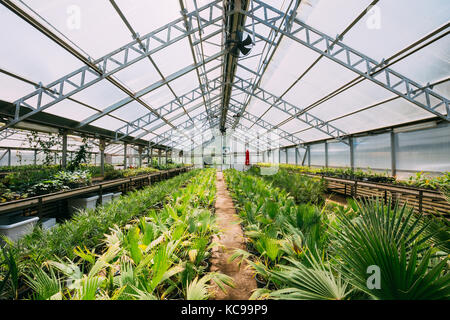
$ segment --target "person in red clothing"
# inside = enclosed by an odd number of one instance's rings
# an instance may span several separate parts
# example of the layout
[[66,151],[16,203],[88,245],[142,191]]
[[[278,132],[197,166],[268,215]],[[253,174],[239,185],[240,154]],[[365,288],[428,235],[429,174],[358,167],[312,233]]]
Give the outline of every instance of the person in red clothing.
[[247,149],[246,152],[245,165],[250,165],[249,152]]

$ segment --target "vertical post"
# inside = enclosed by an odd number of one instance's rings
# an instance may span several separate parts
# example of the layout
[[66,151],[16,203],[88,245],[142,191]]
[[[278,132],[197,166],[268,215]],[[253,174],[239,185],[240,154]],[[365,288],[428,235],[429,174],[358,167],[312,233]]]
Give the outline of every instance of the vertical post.
[[35,166],[37,163],[37,149],[35,149],[34,152],[34,157],[33,162]]
[[104,152],[105,148],[105,141],[104,139],[100,139],[99,143],[100,157],[100,166],[101,176],[104,176],[104,166],[105,156]]
[[285,163],[288,164],[288,148],[285,148]]
[[11,166],[11,150],[9,147],[8,152],[8,166]]
[[62,168],[66,168],[67,166],[67,130],[64,130],[63,133],[62,150],[62,160],[61,164]]
[[296,144],[294,151],[295,149],[295,164],[298,165],[299,152],[298,147]]
[[325,166],[327,169],[328,165],[328,144],[326,140],[325,142]]
[[311,148],[309,144],[307,147],[308,166],[309,167],[311,167],[311,154],[310,150]]
[[150,148],[150,166],[153,166],[153,148]]
[[395,134],[393,130],[391,130],[390,135],[391,153],[391,164],[392,176],[396,176],[396,139]]
[[204,164],[204,136],[202,132],[201,147],[201,165],[203,168]]
[[140,169],[142,166],[142,158],[143,148],[140,144],[138,147],[138,163]]
[[161,149],[158,149],[158,164],[160,167],[161,163]]
[[355,169],[355,165],[354,148],[354,141],[353,137],[349,137],[349,141],[350,151],[350,166],[353,171]]
[[261,162],[260,161],[260,153],[259,138],[259,132],[257,135],[257,163]]
[[166,148],[165,151],[165,163],[167,166],[168,160],[168,148]]
[[126,143],[124,143],[124,169],[127,169],[127,150],[128,144]]
[[235,136],[233,136],[234,144],[234,163],[236,166],[237,162],[237,153],[238,151],[237,148],[238,150],[237,145],[237,137]]

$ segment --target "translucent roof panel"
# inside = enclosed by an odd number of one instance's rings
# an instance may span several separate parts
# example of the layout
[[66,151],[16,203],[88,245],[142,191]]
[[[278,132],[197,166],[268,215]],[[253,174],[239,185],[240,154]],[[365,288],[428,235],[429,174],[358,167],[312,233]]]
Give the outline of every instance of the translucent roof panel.
[[[99,58],[112,51],[132,41],[132,36],[112,6],[108,1],[83,1],[61,0],[46,1],[36,0],[25,0],[23,1],[47,21],[54,27],[95,59]],[[35,17],[38,17],[31,12],[29,13]],[[142,16],[146,13],[141,12]]]
[[121,70],[114,74],[114,77],[118,79],[128,87],[135,92],[136,92],[148,86],[161,80],[161,78],[159,74],[151,62],[147,59],[143,59],[126,68]]
[[[224,80],[225,64],[224,38],[223,1],[216,1],[212,16],[216,22],[170,44],[146,57],[133,50],[128,51],[128,61],[138,57],[143,59],[109,76],[133,93],[147,92],[139,97],[149,108],[134,100],[106,78],[44,110],[48,113],[83,122],[93,115],[104,115],[90,125],[114,131],[139,118],[151,114],[150,109],[163,113],[164,119],[152,119],[151,123],[133,131],[131,137],[159,140],[161,134],[174,134],[163,142],[191,146],[188,137],[217,134],[209,128],[213,122],[215,131],[223,120],[228,128],[236,126],[239,139],[254,139],[260,133],[265,144],[273,140],[282,146],[293,144],[293,140],[279,137],[289,133],[306,142],[333,138],[333,134],[328,134],[294,117],[294,112],[304,109],[320,121],[326,121],[346,133],[354,133],[386,127],[434,117],[434,115],[368,79],[335,94],[331,94],[360,76],[357,73],[325,57],[276,30],[283,23],[278,14],[267,11],[267,22],[276,21],[272,27],[246,17],[244,35],[256,40],[250,53],[237,59],[235,81],[243,79],[267,92],[262,100],[247,91],[261,93],[254,87],[242,91],[237,83],[232,89],[229,108],[226,119],[221,119],[224,87],[219,83]],[[85,57],[98,59],[133,42],[133,32],[137,32],[141,37],[160,28],[159,38],[165,40],[169,32],[163,28],[175,20],[181,23],[170,31],[172,36],[184,34],[182,7],[190,11],[212,4],[213,0],[178,0],[156,1],[126,0],[83,2],[64,0],[16,0],[15,4]],[[333,38],[347,30],[342,42],[354,49],[379,62],[390,57],[430,33],[448,23],[449,2],[444,0],[421,1],[417,0],[378,1],[377,6],[370,8],[371,0],[320,0],[290,1],[267,0],[262,1],[286,14],[298,3],[296,18]],[[0,33],[0,68],[36,83],[48,84],[84,66],[82,62],[6,7],[0,6],[0,24],[6,32]],[[389,67],[421,85],[437,83],[431,89],[445,97],[450,96],[450,84],[447,80],[450,72],[450,37],[443,31],[411,48]],[[35,90],[33,86],[8,75],[0,71],[0,99],[12,102]],[[271,105],[278,96],[295,107],[282,110],[285,105]],[[194,125],[181,132],[171,126],[182,127],[191,120],[195,119]],[[211,18],[209,9],[200,12],[204,23]],[[76,87],[65,81],[63,95]],[[109,58],[106,71],[110,71],[118,65]],[[119,61],[126,58],[124,50],[113,57]],[[111,111],[123,98],[131,101]],[[254,123],[255,118],[265,120],[264,128]],[[24,101],[37,105],[38,95]],[[281,131],[267,134],[267,128],[279,127]],[[247,113],[238,118],[237,114],[244,106]],[[199,87],[206,84],[203,96],[199,96]],[[94,79],[95,75],[86,73],[86,82]],[[176,106],[179,97],[183,97],[184,106]],[[50,97],[44,95],[42,104],[52,101]],[[443,104],[436,111],[447,114]],[[193,29],[198,27],[196,19],[191,19]],[[207,111],[212,117],[209,121],[204,117]],[[205,60],[209,62],[195,68],[194,63],[202,64]],[[171,113],[162,107],[173,106]],[[256,3],[249,1],[249,10]],[[418,98],[424,104],[425,95]],[[360,16],[359,22],[351,25]],[[385,74],[379,73],[377,79]]]
[[0,90],[0,100],[8,101],[9,102],[13,102],[32,91],[35,89],[32,85],[25,82],[12,77],[3,73],[0,73],[0,86],[3,90]]
[[[45,85],[83,66],[81,62],[51,40],[13,13],[3,6],[0,6],[0,12],[2,31],[0,35],[0,67],[37,83],[41,82]],[[4,32],[7,28],[8,32]]]
[[128,95],[119,89],[110,82],[108,80],[104,79],[83,90],[76,94],[72,95],[73,98],[79,100],[92,106],[98,109],[102,110],[111,105],[128,96]]
[[[411,44],[435,29],[448,22],[450,7],[449,1],[443,0],[414,1],[408,0],[397,0],[395,1],[379,1],[376,11],[371,12],[348,32],[343,41],[346,44],[366,54],[370,57],[379,61],[390,56]],[[337,32],[335,31],[330,34],[331,36]]]
[[370,0],[348,0],[344,1],[328,0],[309,0],[311,1],[306,1],[301,5],[297,11],[300,19],[304,21],[309,25],[318,30],[334,37],[336,35],[341,33],[360,13],[364,11],[371,2]]
[[383,127],[387,127],[421,119],[433,117],[432,114],[403,99],[397,99],[395,100],[373,108],[332,122],[332,124],[344,130],[348,133],[356,133]]

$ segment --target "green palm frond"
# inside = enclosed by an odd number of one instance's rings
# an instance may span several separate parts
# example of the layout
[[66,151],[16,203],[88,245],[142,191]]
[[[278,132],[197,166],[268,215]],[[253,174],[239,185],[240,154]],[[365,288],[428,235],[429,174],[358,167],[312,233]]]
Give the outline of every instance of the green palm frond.
[[[447,263],[448,257],[436,257],[435,251],[429,244],[433,235],[426,231],[429,226],[429,222],[423,222],[420,217],[415,217],[412,210],[404,206],[387,206],[377,200],[368,200],[358,204],[359,217],[353,220],[340,215],[341,225],[341,231],[337,236],[335,247],[337,253],[342,262],[341,270],[346,278],[355,286],[375,299],[447,299],[450,294],[450,276]],[[374,274],[372,270],[379,270],[379,287],[368,286],[369,277]]]
[[328,263],[316,258],[319,253],[313,254],[309,251],[305,256],[310,266],[309,267],[299,261],[292,259],[287,259],[292,265],[280,266],[280,270],[269,272],[271,280],[283,283],[286,287],[282,289],[270,292],[269,297],[274,299],[301,300],[341,300],[346,299],[349,294],[352,290],[340,275],[333,270]]

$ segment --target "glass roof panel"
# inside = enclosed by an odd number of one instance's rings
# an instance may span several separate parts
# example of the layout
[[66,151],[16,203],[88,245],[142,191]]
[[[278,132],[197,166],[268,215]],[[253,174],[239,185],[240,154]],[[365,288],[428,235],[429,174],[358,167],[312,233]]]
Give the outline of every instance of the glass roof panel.
[[151,56],[153,60],[160,70],[165,77],[178,71],[188,66],[193,64],[193,59],[188,39],[184,38],[157,52],[152,55]]
[[3,90],[0,90],[0,100],[8,101],[9,102],[13,102],[27,94],[35,90],[34,86],[23,81],[14,78],[10,76],[0,72],[0,86]]
[[[132,37],[130,33],[111,4],[105,1],[77,1],[75,5],[73,0],[54,0],[50,1],[32,0],[24,0],[24,2],[32,8],[58,30],[76,44],[84,50],[95,59],[99,58],[112,51],[132,41]],[[145,14],[145,11],[140,14]]]
[[46,109],[45,112],[56,115],[62,117],[78,121],[81,121],[90,116],[98,112],[90,108],[85,107],[80,104],[66,99]]
[[383,101],[392,97],[396,96],[395,94],[370,81],[366,80],[337,95],[314,108],[309,111],[310,113],[323,120],[328,121],[338,116],[344,115],[348,113],[353,112]]
[[271,108],[262,118],[264,120],[274,125],[275,125],[285,120],[289,117],[289,115],[275,108]]
[[299,15],[298,17],[314,28],[333,37],[342,32],[371,2],[370,0],[348,0],[344,1],[328,0],[311,0],[307,1],[302,1],[303,3],[297,11]]
[[117,0],[115,1],[134,30],[142,36],[181,17],[179,1],[177,0],[152,1],[132,0]]
[[2,29],[0,36],[0,67],[37,83],[41,82],[45,85],[83,66],[81,62],[51,40],[3,6],[0,6],[0,13]]
[[264,75],[261,83],[261,87],[273,94],[280,96],[290,85],[295,82],[302,73],[316,60],[319,55],[310,49],[286,37],[281,42],[277,50]]
[[114,74],[114,77],[118,79],[133,91],[136,92],[156,82],[161,80],[160,76],[149,59],[145,58],[131,65]]
[[344,130],[348,133],[354,133],[386,127],[412,121],[433,117],[434,116],[430,113],[403,99],[398,99],[366,111],[361,112],[355,115],[352,115],[332,122],[332,124]]
[[90,125],[97,126],[97,127],[113,131],[117,131],[116,130],[124,125],[124,123],[110,116],[107,115],[91,123]]
[[294,86],[284,97],[285,100],[303,109],[314,103],[327,95],[346,83],[354,79],[357,75],[353,72],[328,59],[322,59],[303,78],[303,79]]
[[294,118],[283,125],[279,128],[290,133],[294,133],[304,129],[310,127],[309,125],[299,120]]
[[79,100],[96,108],[102,110],[128,96],[128,95],[119,89],[110,82],[108,80],[104,79],[85,89],[71,96],[75,99]]
[[[448,22],[448,12],[450,12],[450,2],[445,0],[432,0],[424,1],[399,0],[395,1],[379,1],[377,12],[373,11],[368,13],[366,18],[352,28],[342,41],[346,44],[378,61],[388,57],[411,44],[443,24]],[[378,23],[372,23],[367,19],[379,19]]]
[[128,104],[111,113],[111,114],[116,116],[127,121],[132,121],[139,118],[148,113],[149,113],[149,110],[136,101],[133,101]]
[[156,109],[164,105],[169,102],[173,101],[175,98],[173,94],[169,89],[167,86],[163,85],[147,94],[141,97],[142,100],[149,104],[152,108]]

